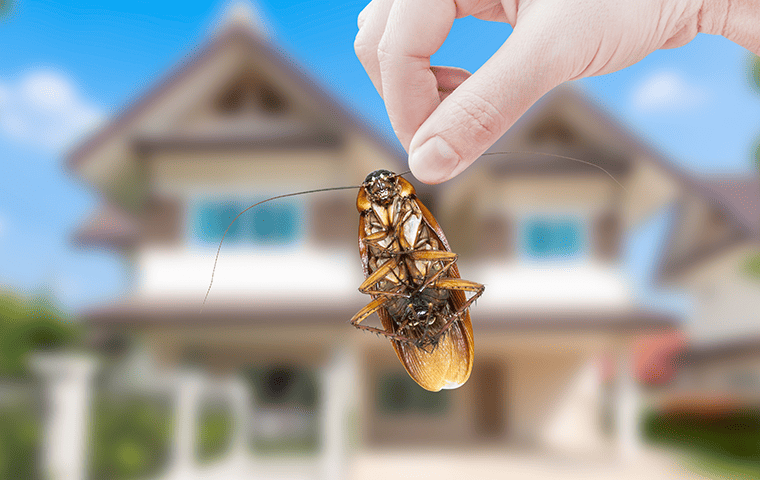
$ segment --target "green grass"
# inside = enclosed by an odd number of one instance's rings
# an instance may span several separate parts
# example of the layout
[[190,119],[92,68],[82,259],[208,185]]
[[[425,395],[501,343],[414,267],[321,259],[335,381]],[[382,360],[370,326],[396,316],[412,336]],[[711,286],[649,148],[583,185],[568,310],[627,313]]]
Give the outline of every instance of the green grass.
[[680,450],[690,456],[688,466],[695,471],[711,477],[730,479],[760,479],[760,410],[746,410],[712,414],[702,414],[694,412],[664,413],[651,413],[644,420],[644,433],[651,442]]
[[690,460],[687,465],[690,469],[696,472],[709,477],[725,479],[746,480],[753,480],[760,479],[760,466],[756,460],[745,460],[703,452],[692,452],[690,455]]

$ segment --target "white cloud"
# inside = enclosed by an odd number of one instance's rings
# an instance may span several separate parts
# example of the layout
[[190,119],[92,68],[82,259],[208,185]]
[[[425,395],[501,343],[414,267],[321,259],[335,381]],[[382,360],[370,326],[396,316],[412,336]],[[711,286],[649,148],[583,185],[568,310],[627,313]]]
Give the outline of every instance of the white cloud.
[[82,97],[73,80],[59,71],[47,69],[28,72],[16,82],[0,83],[0,135],[19,144],[52,152],[58,152],[68,147],[100,123],[104,117],[103,112],[93,104]]
[[631,104],[634,110],[640,113],[660,113],[690,110],[704,105],[708,98],[708,93],[706,88],[689,83],[678,73],[671,71],[661,71],[653,73],[638,84],[633,90],[631,97]]

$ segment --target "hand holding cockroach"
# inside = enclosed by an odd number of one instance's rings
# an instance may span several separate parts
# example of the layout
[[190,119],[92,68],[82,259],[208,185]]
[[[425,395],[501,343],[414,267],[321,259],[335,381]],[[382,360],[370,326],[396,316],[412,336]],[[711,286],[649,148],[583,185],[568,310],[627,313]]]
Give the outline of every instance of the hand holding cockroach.
[[[357,16],[359,29],[354,45],[357,56],[383,99],[390,120],[401,143],[410,154],[409,165],[415,177],[426,183],[441,183],[459,174],[502,135],[535,102],[554,87],[566,81],[610,73],[636,63],[657,49],[683,46],[700,33],[722,35],[760,56],[760,9],[757,0],[476,0],[374,0]],[[509,23],[513,29],[508,39],[474,74],[449,66],[431,66],[431,57],[446,42],[457,41],[449,35],[455,20],[470,16],[489,21]],[[479,38],[466,38],[467,42],[477,42]]]
[[[359,248],[366,279],[359,288],[360,292],[372,295],[373,300],[351,319],[351,324],[358,328],[388,337],[393,345],[397,355],[411,377],[425,389],[433,391],[461,386],[469,377],[473,365],[474,347],[472,327],[468,308],[484,291],[483,285],[460,278],[456,263],[457,255],[451,251],[442,229],[430,212],[417,198],[413,186],[400,176],[386,170],[378,170],[368,175],[359,192],[356,205],[360,213]],[[376,311],[384,329],[361,325],[362,321]],[[475,293],[468,300],[465,292]]]

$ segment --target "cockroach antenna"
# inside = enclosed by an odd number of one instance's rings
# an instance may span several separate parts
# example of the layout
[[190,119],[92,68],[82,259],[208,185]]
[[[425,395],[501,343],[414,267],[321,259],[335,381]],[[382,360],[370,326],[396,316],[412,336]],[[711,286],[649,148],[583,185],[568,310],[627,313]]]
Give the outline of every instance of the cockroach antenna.
[[283,198],[322,192],[349,189],[357,189],[362,187],[362,185],[354,186],[330,187],[284,194],[279,195],[263,200],[252,205],[243,210],[231,221],[220,240],[212,270],[210,283],[202,304],[198,313],[202,313],[209,295],[213,283],[215,271],[217,266],[218,260],[223,242],[229,230],[238,218],[251,209],[264,203]]
[[508,155],[541,155],[561,159],[569,160],[585,164],[598,169],[605,173],[608,176],[627,193],[629,193],[627,189],[619,182],[615,176],[601,166],[588,161],[568,156],[543,152],[521,151],[507,151],[503,152],[489,152],[481,154],[481,156]]

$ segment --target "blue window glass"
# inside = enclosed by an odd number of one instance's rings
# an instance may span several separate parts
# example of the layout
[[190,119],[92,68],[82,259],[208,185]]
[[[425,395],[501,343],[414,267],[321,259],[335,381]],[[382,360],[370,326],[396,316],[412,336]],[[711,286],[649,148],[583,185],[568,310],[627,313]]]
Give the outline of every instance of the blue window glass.
[[580,253],[582,248],[581,222],[567,219],[558,219],[536,218],[527,221],[525,225],[525,251],[530,257],[537,258],[554,259],[571,257]]
[[299,226],[299,210],[296,203],[281,202],[256,206],[238,218],[236,222],[230,226],[230,222],[249,205],[256,203],[256,200],[243,202],[215,201],[204,203],[197,207],[192,221],[193,229],[193,235],[202,242],[214,244],[218,243],[222,238],[226,229],[230,227],[225,237],[225,243],[246,243],[252,245],[284,245],[294,242],[300,233]]
[[241,210],[238,204],[231,202],[210,202],[200,206],[195,217],[194,230],[196,237],[202,241],[208,243],[218,243],[221,239],[228,227],[230,227],[225,237],[225,242],[233,242],[238,241],[241,237],[242,230],[240,221],[236,222],[230,226],[230,223]]
[[251,210],[248,222],[250,235],[253,242],[258,244],[279,245],[291,243],[296,239],[298,231],[298,212],[295,204],[282,202],[278,204],[265,204],[258,206]]

